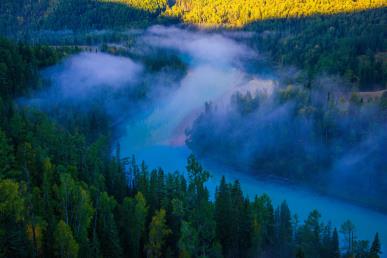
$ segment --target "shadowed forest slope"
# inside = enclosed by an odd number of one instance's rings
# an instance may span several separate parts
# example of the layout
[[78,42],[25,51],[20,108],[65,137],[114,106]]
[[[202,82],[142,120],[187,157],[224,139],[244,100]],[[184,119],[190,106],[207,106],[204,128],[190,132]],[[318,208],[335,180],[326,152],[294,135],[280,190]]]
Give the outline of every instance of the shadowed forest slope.
[[307,77],[311,79],[323,73],[340,75],[356,86],[358,90],[362,91],[380,89],[386,89],[387,71],[386,39],[387,13],[387,8],[381,8],[359,12],[331,15],[323,15],[310,17],[286,19],[277,19],[255,22],[245,26],[244,30],[254,32],[250,42],[256,49],[265,52],[278,64],[282,66],[293,65],[305,71]]
[[[143,26],[155,20],[161,11],[154,5],[144,6],[137,4],[130,5],[121,1],[71,0],[67,1],[61,0],[57,1],[51,0],[34,1],[20,0],[16,1],[12,0],[4,0],[0,6],[0,32],[4,35],[13,35],[18,31],[23,31],[43,29],[65,30],[66,29],[76,30],[99,29],[105,29],[121,27]],[[155,4],[158,6],[164,6],[161,4]]]

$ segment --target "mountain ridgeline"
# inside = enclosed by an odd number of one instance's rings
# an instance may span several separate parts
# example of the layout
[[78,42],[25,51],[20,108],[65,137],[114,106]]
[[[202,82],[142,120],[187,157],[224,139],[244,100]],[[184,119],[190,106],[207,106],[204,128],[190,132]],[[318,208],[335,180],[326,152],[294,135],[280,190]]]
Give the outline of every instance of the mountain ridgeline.
[[97,29],[123,26],[138,25],[142,22],[146,24],[153,21],[157,16],[177,18],[186,23],[209,27],[242,27],[257,21],[280,19],[301,18],[319,15],[337,15],[387,7],[384,0],[359,0],[355,1],[349,0],[339,1],[291,0],[287,1],[241,0],[232,1],[228,0],[208,0],[204,1],[196,0],[179,0],[175,1],[161,0],[148,0],[144,1],[134,0],[80,0],[76,1],[52,0],[33,1],[21,0],[16,1],[4,0],[1,7],[0,26],[2,32],[12,32],[12,29],[44,28],[65,29]]
[[[35,42],[55,42],[55,44],[95,44],[101,41],[123,39],[122,35],[118,37],[119,32],[101,36],[97,41],[92,41],[98,35],[90,35],[79,38],[75,37],[61,41],[51,39],[72,31],[86,32],[98,29],[123,29],[143,27],[157,23],[177,23],[180,19],[188,24],[234,25],[239,23],[237,31],[247,31],[253,33],[253,37],[243,39],[252,47],[264,52],[279,66],[295,66],[305,71],[308,85],[314,77],[324,73],[342,76],[363,91],[386,88],[387,67],[385,27],[387,26],[387,9],[384,1],[311,1],[291,1],[278,3],[274,1],[179,1],[174,3],[158,0],[139,1],[131,0],[117,0],[103,1],[85,0],[55,1],[51,0],[33,1],[15,1],[5,0],[0,7],[0,33],[21,40]],[[48,36],[50,30],[60,31],[53,36]],[[259,13],[259,18],[250,13]],[[248,14],[240,10],[245,10]]]

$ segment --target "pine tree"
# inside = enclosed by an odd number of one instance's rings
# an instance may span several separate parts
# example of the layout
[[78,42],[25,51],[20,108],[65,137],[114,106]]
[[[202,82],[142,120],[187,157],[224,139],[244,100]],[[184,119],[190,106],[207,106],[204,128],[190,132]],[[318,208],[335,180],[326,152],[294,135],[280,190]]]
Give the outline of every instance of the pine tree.
[[0,129],[0,179],[6,178],[10,178],[11,174],[11,170],[14,164],[13,164],[15,159],[12,153],[12,147],[8,144],[8,140],[6,137],[5,133]]
[[343,235],[344,233],[344,237],[347,243],[347,254],[349,254],[349,255],[353,253],[353,246],[356,238],[355,235],[355,226],[350,220],[346,220],[341,226],[340,230]]
[[60,182],[61,182],[58,193],[60,202],[62,215],[64,220],[66,224],[70,226],[76,239],[80,245],[80,249],[81,253],[86,251],[88,239],[87,238],[87,232],[92,220],[92,217],[94,213],[94,209],[92,205],[90,195],[88,191],[77,181],[70,175],[64,172],[60,177]]
[[126,257],[131,257],[135,258],[140,257],[141,251],[141,244],[144,239],[146,220],[148,209],[145,199],[141,192],[138,192],[134,198],[129,197],[125,198],[122,207],[122,219],[121,228],[124,234],[123,239],[124,247],[127,246],[124,251]]
[[146,246],[146,249],[147,257],[152,258],[158,258],[162,256],[163,249],[166,239],[166,237],[172,232],[168,228],[166,224],[166,214],[165,210],[161,209],[162,210],[156,211],[156,212],[152,219],[149,229],[148,242]]
[[336,228],[334,228],[332,235],[331,241],[330,256],[330,257],[335,258],[340,258],[339,240],[339,238],[338,233]]
[[180,234],[180,238],[178,242],[179,256],[179,258],[189,258],[196,257],[195,254],[197,253],[198,245],[198,236],[197,232],[188,222],[184,221],[183,221],[181,225]]
[[379,258],[381,253],[381,245],[378,232],[376,233],[369,252],[369,257],[372,258]]
[[198,245],[198,256],[207,256],[211,251],[214,248],[216,236],[216,226],[214,218],[214,209],[213,205],[209,200],[209,194],[208,189],[204,186],[209,177],[209,172],[205,170],[192,154],[188,158],[186,168],[189,176],[188,193],[188,208],[190,213],[187,221],[197,230],[199,242]]
[[58,257],[63,258],[77,258],[78,256],[79,246],[74,237],[71,229],[69,225],[68,225],[62,220],[60,220],[57,225],[54,234],[54,241],[55,251]]
[[287,257],[291,256],[292,250],[291,246],[292,244],[292,235],[293,235],[292,231],[291,214],[288,206],[285,200],[281,205],[280,208],[278,237],[279,255],[279,257]]
[[25,232],[25,223],[24,225],[26,207],[25,200],[23,196],[25,191],[23,186],[12,180],[6,179],[4,180],[0,180],[0,256],[5,257],[23,257],[27,256],[25,252],[29,252],[29,248]]
[[231,247],[231,237],[232,237],[230,217],[231,215],[231,200],[229,186],[226,182],[224,176],[223,176],[220,183],[219,187],[216,191],[215,209],[216,231],[218,240],[219,239],[220,243],[223,247],[224,254],[226,254],[230,251],[227,250]]
[[330,253],[331,251],[332,241],[331,237],[332,237],[331,227],[331,223],[326,224],[328,225],[322,225],[321,242],[321,257],[324,258],[330,258],[332,257]]
[[321,215],[317,210],[313,210],[309,215],[303,226],[302,225],[299,229],[297,238],[299,246],[301,247],[306,257],[319,257],[321,248],[321,226],[320,219]]
[[118,258],[122,257],[122,249],[120,245],[117,228],[113,212],[116,207],[117,203],[113,197],[109,196],[105,191],[100,194],[98,206],[96,207],[98,216],[98,224],[97,229],[99,240],[101,252],[104,257]]

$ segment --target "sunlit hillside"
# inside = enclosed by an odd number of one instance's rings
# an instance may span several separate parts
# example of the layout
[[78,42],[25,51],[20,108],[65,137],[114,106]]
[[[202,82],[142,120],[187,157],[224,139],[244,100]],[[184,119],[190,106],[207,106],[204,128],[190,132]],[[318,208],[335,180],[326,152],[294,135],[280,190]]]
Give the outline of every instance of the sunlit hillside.
[[387,2],[384,0],[291,0],[273,0],[269,1],[263,0],[178,0],[172,8],[166,11],[167,15],[180,17],[185,22],[198,24],[204,26],[215,26],[224,25],[228,27],[240,27],[254,21],[278,18],[301,17],[309,16],[317,14],[333,14],[347,12],[351,12],[387,6]]
[[168,0],[100,0],[100,2],[115,3],[125,4],[133,8],[146,11],[153,13],[156,13],[165,10],[168,4]]

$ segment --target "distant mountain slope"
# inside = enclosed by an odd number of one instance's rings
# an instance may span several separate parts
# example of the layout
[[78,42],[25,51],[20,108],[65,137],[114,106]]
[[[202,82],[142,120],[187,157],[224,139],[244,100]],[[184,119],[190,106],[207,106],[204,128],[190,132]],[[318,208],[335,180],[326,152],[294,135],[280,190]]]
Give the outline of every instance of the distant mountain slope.
[[282,18],[301,17],[309,16],[319,14],[332,14],[357,11],[387,6],[386,0],[326,0],[322,1],[314,0],[222,0],[178,0],[174,6],[166,14],[177,16],[182,18],[184,22],[198,24],[205,26],[216,26],[223,25],[229,27],[240,27],[255,21],[262,20]]
[[[85,30],[142,27],[175,17],[186,23],[202,26],[223,26],[234,29],[235,27],[254,32],[250,44],[254,47],[269,54],[276,64],[287,66],[293,65],[305,71],[310,79],[322,73],[336,74],[344,77],[363,91],[387,88],[387,42],[386,38],[387,14],[387,2],[383,0],[274,0],[270,1],[258,0],[93,0],[2,0],[0,7],[0,34],[24,40],[32,39],[36,30],[78,30],[82,34]],[[80,44],[75,39],[73,44]]]
[[254,31],[254,35],[250,41],[252,45],[261,51],[266,52],[277,63],[283,66],[293,65],[305,71],[308,77],[312,78],[323,73],[340,75],[358,87],[362,91],[374,90],[387,88],[387,39],[386,35],[387,17],[387,8],[379,8],[359,12],[330,15],[322,15],[302,18],[278,19],[254,22],[244,27],[245,30]]
[[383,0],[336,0],[332,1],[304,0],[275,0],[269,1],[261,0],[141,0],[19,0],[2,0],[0,7],[0,34],[11,34],[18,30],[34,28],[45,29],[98,29],[132,25],[138,23],[149,23],[161,14],[165,17],[176,17],[187,23],[205,26],[241,27],[256,21],[272,19],[303,17],[319,14],[333,14],[360,11],[375,8],[386,7],[387,3]]
[[168,4],[168,0],[100,0],[101,2],[112,3],[119,3],[124,4],[130,7],[149,12],[154,13],[159,13],[167,8]]
[[131,0],[118,0],[114,1],[104,0],[42,0],[38,1],[22,0],[2,0],[0,7],[0,33],[4,35],[11,35],[18,31],[24,31],[32,29],[70,29],[74,30],[91,29],[102,29],[116,27],[127,27],[133,25],[145,24],[150,22],[155,19],[166,6],[165,0],[149,0],[145,1]]

